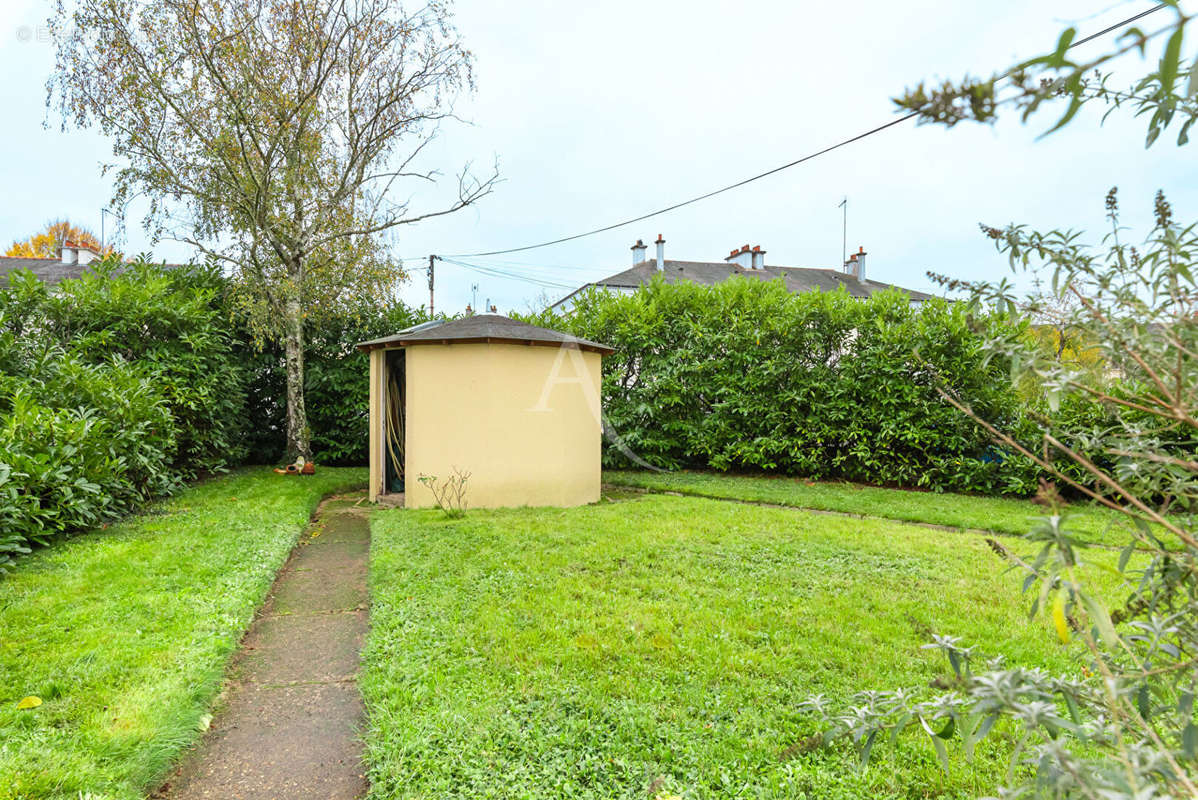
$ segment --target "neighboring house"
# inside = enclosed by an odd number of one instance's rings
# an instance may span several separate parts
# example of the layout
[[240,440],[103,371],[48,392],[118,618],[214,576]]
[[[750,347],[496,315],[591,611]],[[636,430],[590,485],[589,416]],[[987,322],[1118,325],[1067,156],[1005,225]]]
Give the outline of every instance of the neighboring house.
[[913,305],[930,299],[932,295],[868,279],[866,275],[866,253],[862,248],[846,262],[843,269],[790,267],[765,265],[765,251],[758,246],[751,248],[747,244],[734,251],[721,262],[706,262],[667,260],[664,256],[665,240],[659,235],[656,243],[656,259],[646,259],[647,246],[639,239],[632,248],[632,268],[584,285],[552,305],[553,310],[566,311],[572,308],[579,294],[590,287],[621,294],[632,294],[659,274],[666,283],[690,282],[708,286],[717,284],[736,276],[766,281],[782,278],[787,289],[795,293],[813,290],[833,291],[843,287],[851,296],[863,298],[884,290],[898,288],[908,295]]
[[[87,265],[101,259],[101,254],[90,246],[68,242],[64,243],[60,258],[36,258],[0,256],[0,288],[7,286],[9,274],[18,270],[27,269],[48,286],[53,286],[64,280],[80,277],[87,269]],[[165,264],[166,268],[173,268],[181,265]]]
[[9,273],[23,269],[28,269],[37,277],[48,285],[54,285],[65,279],[76,278],[82,275],[87,264],[100,259],[100,254],[95,250],[85,245],[76,245],[69,241],[64,243],[60,258],[37,258],[0,256],[0,285],[7,285]]

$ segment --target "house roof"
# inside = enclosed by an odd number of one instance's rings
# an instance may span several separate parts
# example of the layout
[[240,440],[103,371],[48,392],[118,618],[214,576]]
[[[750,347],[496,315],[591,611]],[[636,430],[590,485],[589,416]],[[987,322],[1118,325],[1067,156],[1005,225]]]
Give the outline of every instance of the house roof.
[[483,314],[463,317],[458,319],[426,323],[409,328],[394,335],[359,343],[357,347],[363,351],[384,348],[431,344],[474,343],[512,343],[558,347],[572,347],[605,355],[613,353],[613,349],[605,345],[576,337],[566,333],[532,325],[500,315]]
[[[7,285],[9,274],[20,269],[28,269],[39,279],[50,287],[64,280],[78,278],[88,271],[89,264],[75,263],[71,264],[63,263],[60,258],[35,258],[0,256],[0,287]],[[161,264],[165,269],[176,269],[185,266],[177,264]]]
[[0,256],[0,285],[6,284],[9,273],[22,269],[27,269],[46,284],[53,285],[63,280],[80,277],[86,269],[86,264],[65,264],[58,258],[33,258]]
[[[835,269],[770,266],[754,269],[727,262],[707,262],[664,260],[664,270],[658,273],[655,260],[646,260],[626,270],[593,282],[588,285],[635,289],[648,283],[654,275],[660,274],[667,284],[686,282],[709,286],[717,284],[738,275],[750,279],[768,281],[781,278],[789,291],[796,293],[812,290],[833,291],[843,287],[852,297],[865,297],[889,289],[898,288],[908,294],[913,301],[921,302],[933,298],[930,294],[871,280],[859,281],[853,276]],[[575,292],[563,299],[560,303],[577,293]]]

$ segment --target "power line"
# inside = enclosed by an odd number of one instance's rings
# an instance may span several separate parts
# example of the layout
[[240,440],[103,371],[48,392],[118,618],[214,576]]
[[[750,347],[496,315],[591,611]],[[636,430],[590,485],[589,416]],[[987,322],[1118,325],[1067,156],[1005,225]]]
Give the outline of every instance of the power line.
[[531,245],[501,250],[467,254],[454,254],[460,258],[493,256],[525,251],[555,245],[624,227],[687,206],[732,190],[798,165],[902,123],[918,115],[917,111],[908,114],[816,152],[807,155],[783,165],[712,191],[643,215],[573,235]]
[[1162,3],[1095,33],[1074,42],[1066,49],[1070,49],[1087,43],[1128,25],[1168,6]]
[[529,283],[541,286],[545,288],[570,289],[576,288],[575,286],[528,275],[516,273],[492,267],[464,262],[447,257],[438,256],[437,260],[471,270],[476,272],[494,277]]
[[[453,258],[471,258],[501,255],[537,249],[567,242],[628,226],[710,198],[741,187],[794,167],[881,132],[919,116],[920,111],[914,111],[820,150],[806,155],[785,164],[706,193],[639,216],[576,234],[525,246],[498,250],[447,256]],[[1072,43],[1067,49],[1072,49],[1117,30],[1168,6],[1162,3]],[[1010,71],[1000,77],[1009,76]]]

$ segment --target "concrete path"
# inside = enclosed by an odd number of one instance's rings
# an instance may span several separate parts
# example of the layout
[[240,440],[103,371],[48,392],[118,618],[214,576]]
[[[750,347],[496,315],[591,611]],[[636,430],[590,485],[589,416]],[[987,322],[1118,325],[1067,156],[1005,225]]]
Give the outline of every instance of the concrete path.
[[198,751],[181,768],[157,796],[177,800],[353,800],[366,794],[359,730],[364,714],[356,682],[360,650],[367,632],[369,525],[365,510],[355,508],[353,500],[335,499],[322,504],[315,526],[306,533],[277,579],[268,600],[248,632],[235,662],[223,705]]

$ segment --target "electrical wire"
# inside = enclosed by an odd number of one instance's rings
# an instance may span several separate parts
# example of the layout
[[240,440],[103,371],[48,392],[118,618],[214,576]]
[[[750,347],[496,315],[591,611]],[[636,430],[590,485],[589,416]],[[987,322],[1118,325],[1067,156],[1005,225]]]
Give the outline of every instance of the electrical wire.
[[446,257],[438,257],[439,261],[471,270],[488,276],[534,284],[545,288],[568,289],[575,289],[575,285],[562,283],[524,274],[515,273],[497,268],[460,261]]
[[[849,138],[766,171],[703,194],[639,216],[572,235],[534,244],[518,247],[473,253],[453,254],[441,258],[477,258],[521,252],[555,245],[606,232],[637,223],[719,195],[784,171],[869,137],[917,117],[920,112],[914,111]],[[1162,3],[1072,43],[1068,49],[1075,48],[1128,25],[1168,6]]]

